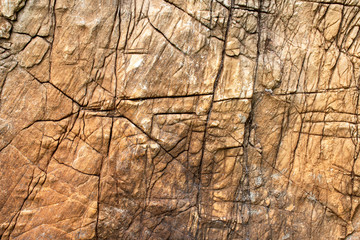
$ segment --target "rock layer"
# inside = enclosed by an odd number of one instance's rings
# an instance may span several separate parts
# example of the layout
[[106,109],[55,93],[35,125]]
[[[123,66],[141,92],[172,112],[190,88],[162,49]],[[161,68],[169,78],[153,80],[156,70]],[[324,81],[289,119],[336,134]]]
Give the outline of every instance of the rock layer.
[[213,0],[191,1],[169,0],[0,0],[0,239],[356,239],[360,238],[360,208],[359,113],[360,43],[359,39],[360,5],[357,0]]

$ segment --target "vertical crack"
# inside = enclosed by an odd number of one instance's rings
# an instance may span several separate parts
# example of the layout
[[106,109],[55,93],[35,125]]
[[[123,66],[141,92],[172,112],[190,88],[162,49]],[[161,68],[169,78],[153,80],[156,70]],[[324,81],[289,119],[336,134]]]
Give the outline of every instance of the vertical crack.
[[[249,148],[251,147],[250,138],[251,131],[253,128],[253,124],[255,112],[255,108],[257,103],[257,94],[261,94],[256,92],[256,83],[258,75],[259,59],[260,55],[261,39],[262,30],[261,32],[261,15],[263,3],[262,0],[259,0],[259,9],[257,19],[258,34],[257,45],[257,49],[256,62],[253,81],[253,95],[251,98],[251,106],[249,115],[245,123],[244,130],[244,137],[243,150],[244,148],[243,157],[243,161],[242,176],[239,183],[239,189],[237,190],[235,202],[236,205],[241,203],[241,207],[240,212],[236,211],[235,214],[240,214],[242,219],[241,223],[245,226],[245,239],[251,239],[249,224],[251,217],[251,204],[247,204],[250,198],[250,187],[249,164]],[[242,216],[246,214],[244,211],[248,210],[248,219],[244,220]],[[234,209],[238,210],[238,206]]]
[[[53,46],[55,38],[56,26],[56,14],[55,9],[57,0],[53,0],[53,6],[50,8],[51,14],[51,21],[53,26],[52,39],[51,44],[50,42],[49,55],[49,70],[48,75],[49,73],[48,81],[51,82],[52,64],[52,60]],[[51,4],[51,2],[52,0],[49,0]],[[49,4],[50,6],[52,5],[50,4]]]
[[97,198],[97,212],[95,230],[95,239],[99,239],[99,225],[100,209],[101,191],[101,177],[104,161],[104,159],[109,157],[110,153],[111,141],[113,135],[114,117],[111,117],[111,122],[109,138],[108,143],[107,152],[105,157],[101,160],[99,176],[98,177],[98,182],[97,189],[98,193]]
[[112,105],[112,108],[115,108],[116,104],[117,97],[118,81],[117,73],[118,57],[118,49],[120,44],[121,32],[121,3],[119,3],[123,0],[119,0],[117,3],[117,7],[115,15],[115,20],[117,15],[119,19],[118,22],[118,36],[116,45],[115,50],[114,70],[114,76],[115,80],[114,87],[114,97]]
[[[206,144],[206,140],[208,127],[213,107],[216,90],[219,82],[219,80],[222,74],[224,66],[224,62],[226,50],[226,46],[230,27],[231,25],[233,10],[235,4],[235,0],[231,0],[231,6],[230,6],[228,18],[225,32],[223,48],[222,48],[220,65],[213,85],[213,89],[210,106],[209,109],[206,120],[205,127],[203,135],[202,144],[202,148],[199,166],[197,174],[197,177],[199,181],[196,202],[198,218],[197,222],[197,226],[195,236],[196,239],[200,238],[199,237],[200,232],[201,216],[201,192],[202,182],[201,178],[202,174],[203,161],[205,152]],[[212,0],[211,2],[211,7],[212,5]]]

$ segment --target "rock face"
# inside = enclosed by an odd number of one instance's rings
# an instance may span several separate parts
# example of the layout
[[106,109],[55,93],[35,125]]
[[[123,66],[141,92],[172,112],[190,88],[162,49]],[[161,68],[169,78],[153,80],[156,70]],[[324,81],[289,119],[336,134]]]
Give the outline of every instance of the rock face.
[[0,0],[0,239],[349,239],[360,239],[360,173],[359,90],[360,68],[360,4],[356,0],[113,0]]

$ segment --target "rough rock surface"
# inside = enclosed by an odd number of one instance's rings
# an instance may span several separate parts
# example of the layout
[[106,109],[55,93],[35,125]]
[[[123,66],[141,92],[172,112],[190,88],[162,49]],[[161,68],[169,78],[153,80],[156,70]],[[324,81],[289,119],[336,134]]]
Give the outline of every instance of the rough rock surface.
[[360,4],[356,0],[55,0],[0,0],[0,239],[316,239],[360,239],[360,175],[359,90],[360,68]]

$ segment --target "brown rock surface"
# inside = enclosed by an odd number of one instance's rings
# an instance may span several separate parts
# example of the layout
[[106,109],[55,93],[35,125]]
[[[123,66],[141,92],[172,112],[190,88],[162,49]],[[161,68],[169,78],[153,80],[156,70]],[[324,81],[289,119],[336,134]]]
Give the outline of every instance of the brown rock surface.
[[360,5],[357,0],[190,0],[83,0],[0,0],[0,239],[304,239],[360,239],[360,142],[359,123],[360,35]]

